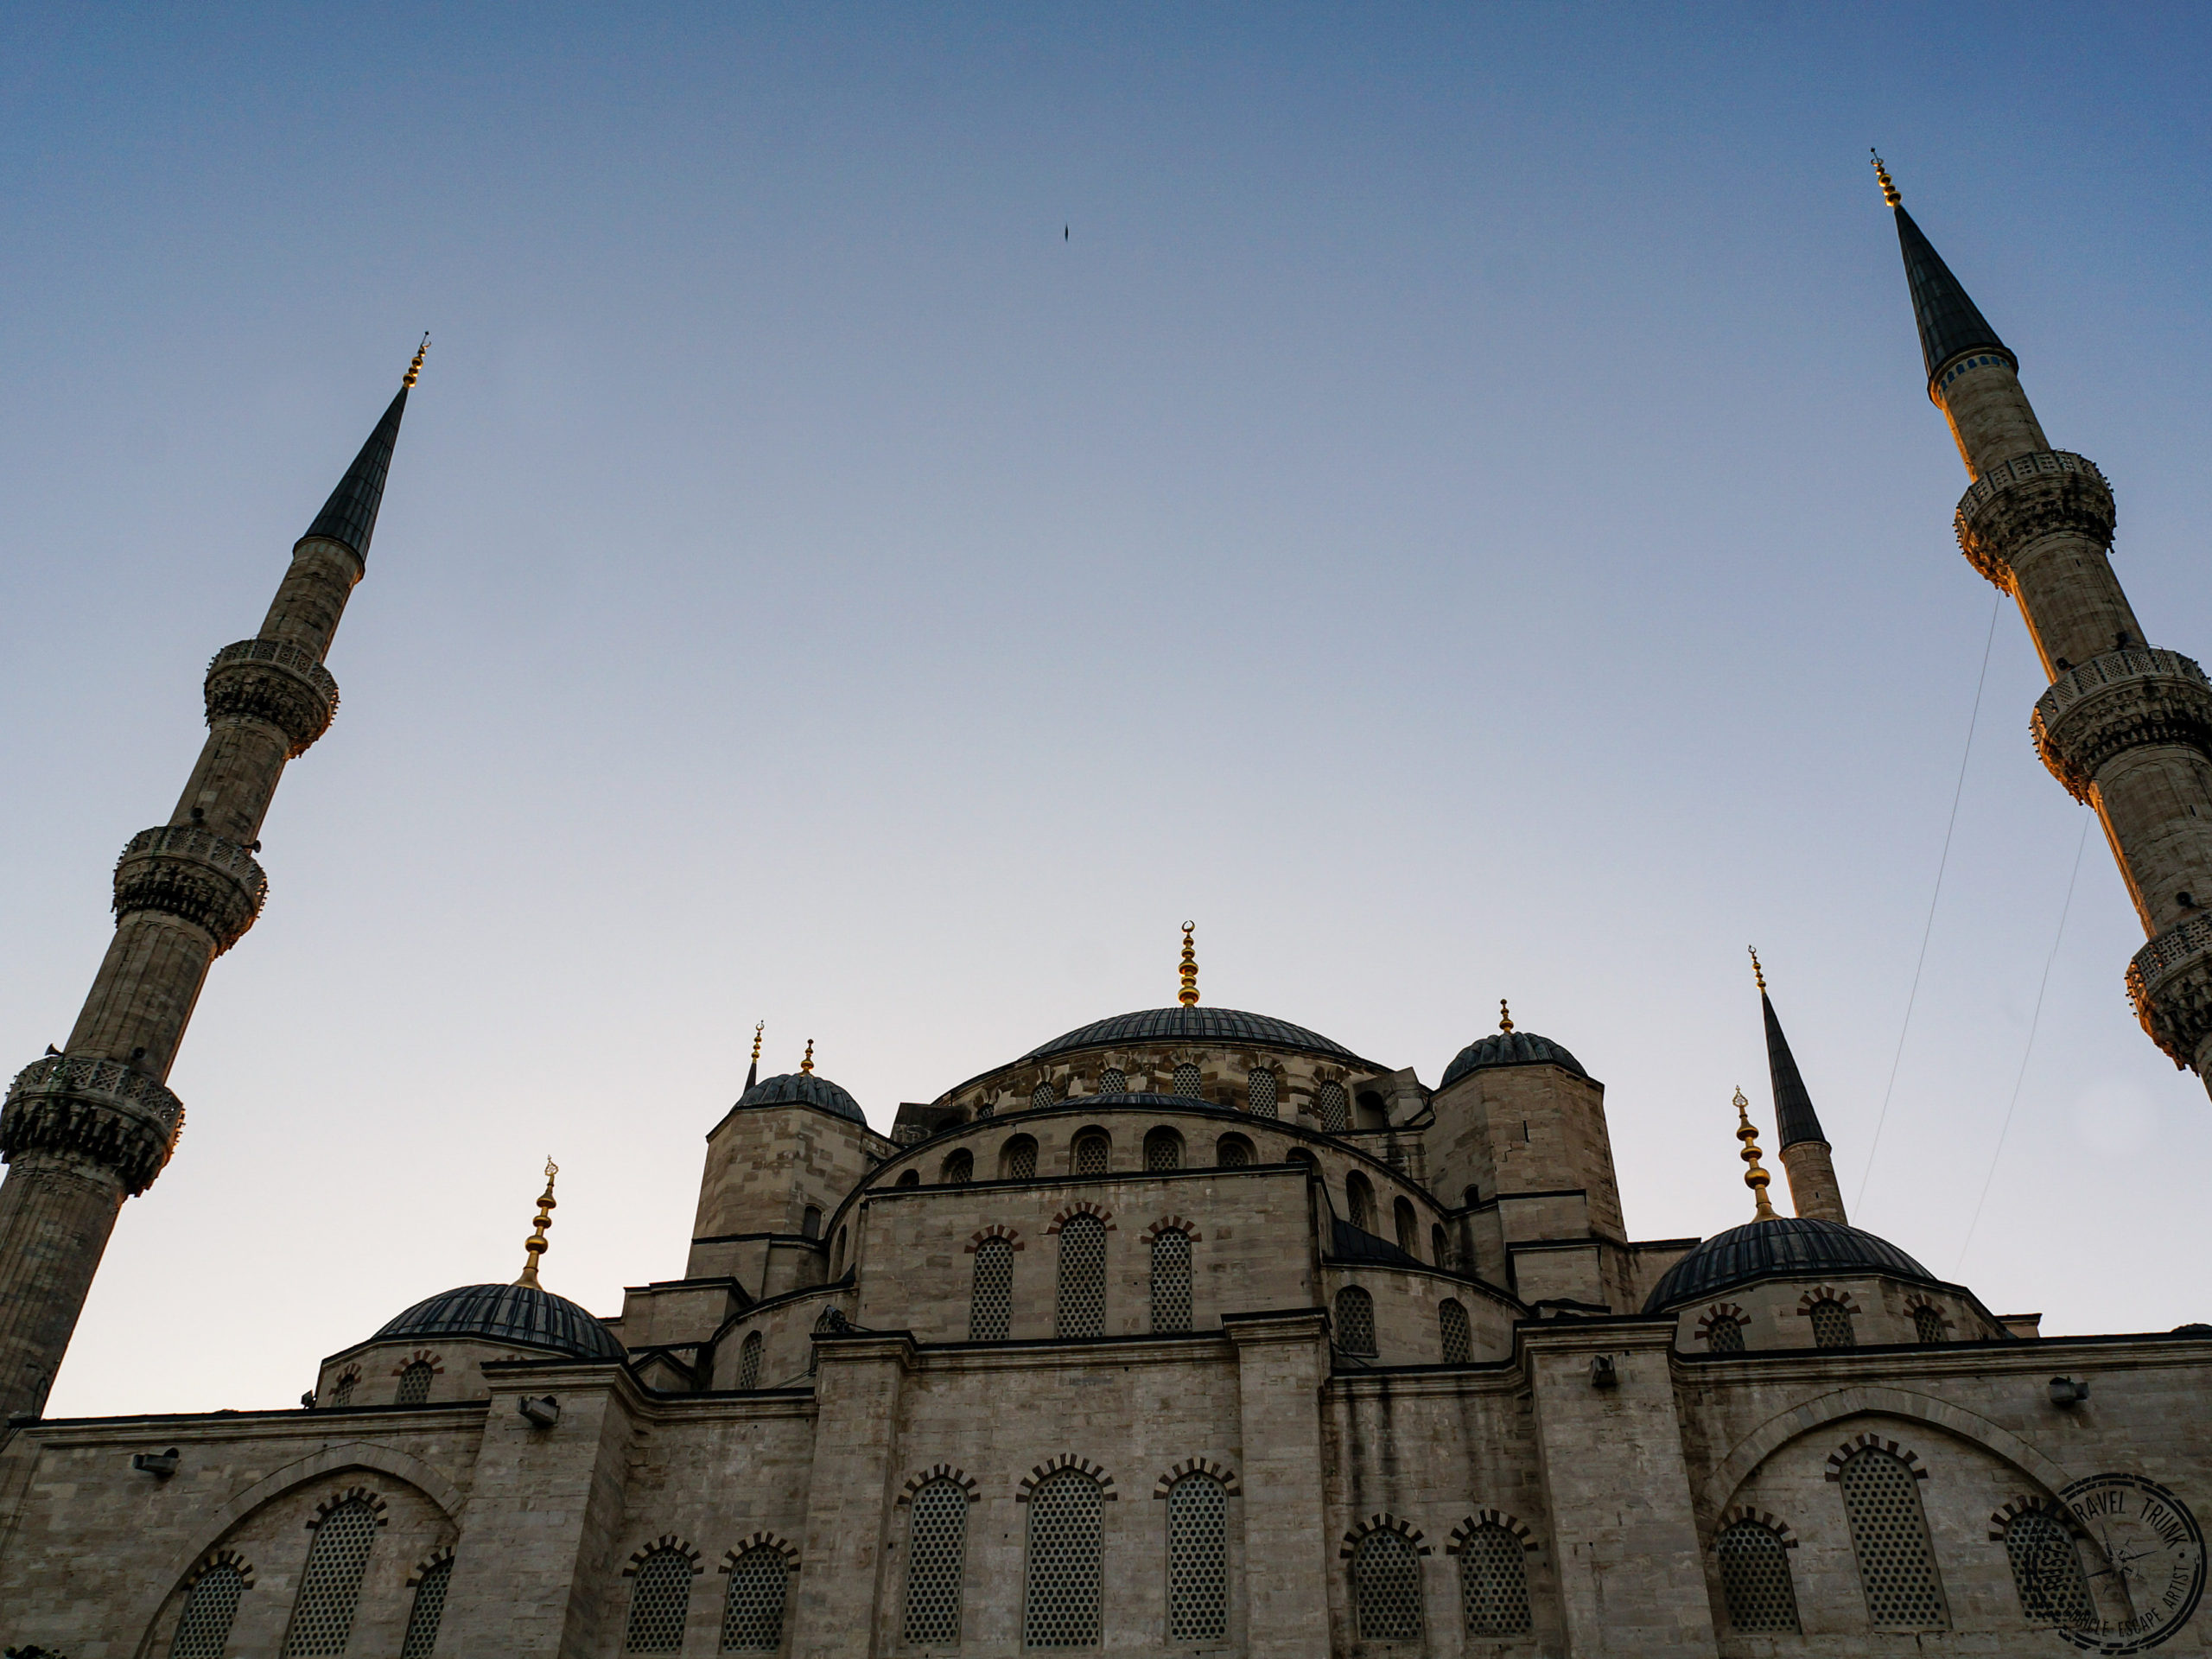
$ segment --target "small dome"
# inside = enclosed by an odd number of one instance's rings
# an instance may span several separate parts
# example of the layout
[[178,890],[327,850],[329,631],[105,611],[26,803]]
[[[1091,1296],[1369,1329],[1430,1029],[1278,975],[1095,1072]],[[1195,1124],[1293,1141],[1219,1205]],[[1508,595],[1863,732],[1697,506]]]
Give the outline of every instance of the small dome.
[[626,1357],[623,1345],[600,1321],[578,1305],[534,1287],[507,1284],[483,1284],[456,1288],[426,1300],[406,1310],[376,1332],[372,1341],[468,1337],[545,1349],[584,1360],[621,1360]]
[[1518,1030],[1497,1032],[1463,1048],[1446,1069],[1439,1089],[1449,1088],[1465,1075],[1480,1069],[1541,1064],[1558,1065],[1577,1076],[1588,1077],[1580,1063],[1565,1047],[1535,1033]]
[[823,1077],[810,1073],[790,1073],[765,1078],[746,1090],[735,1103],[735,1109],[796,1103],[811,1104],[866,1127],[867,1119],[855,1099],[847,1090]]
[[1344,1046],[1310,1030],[1274,1018],[1224,1007],[1203,1005],[1143,1010],[1098,1020],[1059,1036],[1022,1056],[1017,1065],[1087,1048],[1113,1046],[1201,1042],[1244,1044],[1307,1052],[1362,1065],[1368,1064]]
[[1751,1222],[1708,1238],[1675,1263],[1664,1274],[1646,1301],[1643,1311],[1649,1314],[1681,1302],[1704,1299],[1727,1289],[1771,1276],[1826,1277],[1835,1274],[1871,1272],[1929,1283],[1941,1282],[1906,1253],[1878,1236],[1840,1223],[1800,1217]]

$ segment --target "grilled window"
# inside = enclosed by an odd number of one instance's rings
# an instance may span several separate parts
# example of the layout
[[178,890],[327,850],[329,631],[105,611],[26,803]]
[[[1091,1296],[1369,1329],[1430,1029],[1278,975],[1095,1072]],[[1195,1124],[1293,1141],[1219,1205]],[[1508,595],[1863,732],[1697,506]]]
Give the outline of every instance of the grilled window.
[[1027,1576],[1023,1644],[1029,1649],[1068,1649],[1098,1646],[1101,1629],[1103,1498],[1098,1484],[1077,1469],[1062,1469],[1034,1487],[1028,1502]]
[[1038,1145],[1033,1137],[1023,1135],[1014,1138],[1007,1142],[1001,1154],[1003,1179],[1028,1180],[1035,1178]]
[[451,1575],[453,1559],[448,1555],[425,1568],[417,1582],[400,1654],[400,1659],[430,1659],[435,1649]]
[[1029,1100],[1032,1109],[1042,1109],[1048,1108],[1057,1103],[1057,1096],[1052,1084],[1049,1082],[1040,1082],[1033,1091]]
[[963,1148],[954,1151],[946,1158],[941,1170],[940,1179],[943,1184],[963,1185],[970,1183],[973,1179],[973,1155],[969,1150]]
[[1821,1348],[1848,1348],[1855,1346],[1855,1332],[1850,1313],[1838,1300],[1823,1299],[1814,1303],[1809,1313],[1815,1346]]
[[283,1649],[284,1656],[343,1655],[354,1621],[362,1578],[378,1526],[378,1515],[368,1502],[355,1497],[338,1504],[316,1525]]
[[433,1367],[428,1363],[418,1360],[408,1365],[401,1374],[395,1402],[402,1406],[423,1404],[427,1400],[434,1373]]
[[1314,1096],[1315,1111],[1323,1129],[1331,1132],[1344,1132],[1349,1126],[1348,1120],[1349,1103],[1346,1092],[1340,1084],[1331,1080],[1322,1084]]
[[1129,1091],[1126,1074],[1119,1068],[1109,1068],[1101,1072],[1096,1090],[1101,1094],[1121,1094]]
[[1742,1520],[1727,1526],[1716,1539],[1716,1552],[1729,1626],[1740,1632],[1797,1632],[1801,1624],[1784,1541],[1770,1529],[1753,1521]]
[[951,1647],[960,1643],[967,1494],[960,1484],[942,1478],[926,1484],[916,1493],[911,1506],[910,1543],[902,1635],[904,1643],[917,1647]]
[[168,1650],[169,1659],[220,1659],[227,1643],[245,1583],[240,1568],[228,1562],[219,1562],[200,1573],[191,1588]]
[[334,1409],[349,1407],[359,1380],[358,1373],[349,1371],[336,1381],[331,1391],[331,1405]]
[[1924,1304],[1915,1307],[1913,1317],[1917,1343],[1925,1345],[1941,1344],[1945,1341],[1945,1330],[1942,1317],[1937,1309]]
[[1457,1299],[1446,1299],[1440,1306],[1439,1316],[1443,1363],[1448,1364],[1466,1364],[1471,1363],[1471,1337],[1470,1321],[1465,1307]]
[[1226,1639],[1228,1621],[1227,1492],[1222,1483],[1204,1472],[1187,1474],[1171,1488],[1167,1501],[1168,1639],[1171,1643],[1211,1643]]
[[1337,1345],[1348,1355],[1373,1356],[1377,1352],[1372,1299],[1368,1292],[1357,1286],[1348,1286],[1338,1292],[1336,1300]]
[[1708,1351],[1715,1353],[1739,1353],[1745,1351],[1742,1324],[1733,1317],[1726,1315],[1715,1315],[1708,1323],[1706,1332]]
[[2065,1525],[2047,1513],[2031,1510],[2016,1516],[2005,1528],[2005,1544],[2025,1620],[2037,1626],[2075,1630],[2094,1627],[2099,1620],[2088,1591],[2075,1541]]
[[1198,1066],[1185,1062],[1176,1066],[1173,1071],[1172,1093],[1176,1096],[1190,1099],[1202,1098],[1201,1075]]
[[1248,1109],[1253,1116],[1271,1118],[1278,1116],[1279,1081],[1272,1069],[1264,1068],[1252,1070],[1248,1076]]
[[756,1330],[747,1334],[740,1348],[736,1387],[741,1390],[755,1389],[759,1384],[763,1355],[764,1339],[761,1332]]
[[1103,1333],[1105,1281],[1105,1228],[1096,1216],[1080,1213],[1065,1223],[1059,1232],[1056,1334],[1062,1338],[1090,1338]]
[[1346,1177],[1346,1193],[1348,1217],[1351,1225],[1363,1232],[1373,1233],[1375,1220],[1375,1205],[1372,1188],[1365,1177],[1355,1172]]
[[675,1653],[682,1650],[694,1568],[690,1557],[683,1552],[671,1548],[655,1550],[639,1567],[634,1576],[624,1650],[642,1653]]
[[1530,1601],[1527,1582],[1524,1546],[1509,1528],[1487,1522],[1467,1533],[1462,1544],[1459,1559],[1460,1593],[1467,1632],[1480,1637],[1510,1637],[1529,1633],[1532,1625]]
[[1153,1332],[1164,1334],[1188,1332],[1192,1325],[1192,1250],[1189,1235],[1177,1230],[1155,1235],[1151,1249],[1151,1314]]
[[1074,1147],[1074,1173],[1078,1175],[1104,1174],[1108,1172],[1109,1145],[1108,1138],[1102,1134],[1090,1134],[1078,1138]]
[[1419,1558],[1414,1545],[1396,1531],[1379,1530],[1364,1535],[1356,1546],[1352,1565],[1353,1588],[1359,1637],[1362,1641],[1420,1641],[1422,1632]]
[[1882,1629],[1948,1628],[1948,1618],[1913,1471],[1904,1460],[1883,1450],[1868,1447],[1852,1454],[1839,1471],[1839,1483],[1872,1623]]
[[730,1567],[720,1644],[722,1652],[775,1652],[781,1648],[788,1568],[784,1554],[772,1545],[757,1545],[739,1555]]
[[1181,1137],[1173,1129],[1160,1128],[1147,1133],[1144,1143],[1145,1168],[1149,1172],[1170,1171],[1181,1168],[1183,1147]]
[[1003,1236],[983,1239],[976,1247],[973,1268],[969,1340],[1004,1341],[1009,1332],[1011,1280],[1014,1251],[1010,1242]]
[[1217,1146],[1217,1166],[1224,1168],[1249,1166],[1253,1160],[1253,1149],[1250,1142],[1237,1135],[1221,1137]]
[[1414,1208],[1409,1200],[1401,1198],[1395,1200],[1393,1209],[1394,1224],[1399,1248],[1410,1255],[1418,1255],[1418,1224]]

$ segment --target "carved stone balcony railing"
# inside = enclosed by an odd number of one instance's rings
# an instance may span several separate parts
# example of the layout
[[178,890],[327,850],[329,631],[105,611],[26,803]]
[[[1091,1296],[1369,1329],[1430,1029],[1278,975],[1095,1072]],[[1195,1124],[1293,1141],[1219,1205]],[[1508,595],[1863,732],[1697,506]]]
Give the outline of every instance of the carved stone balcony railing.
[[198,925],[214,937],[218,955],[230,949],[252,925],[266,899],[267,875],[245,848],[221,838],[200,825],[170,825],[148,830],[131,838],[115,868],[113,909],[118,918],[144,911],[168,914]]
[[2061,675],[2038,700],[2031,720],[2031,736],[2046,766],[2075,798],[2085,801],[2098,769],[2115,755],[2149,743],[2183,743],[2212,754],[2212,682],[2196,662],[2179,653],[2145,646],[2105,653]]
[[2134,955],[2127,971],[2126,986],[2145,1033],[2179,1067],[2190,1065],[2212,1031],[2212,917],[2199,916],[2155,937]]
[[2108,483],[2092,461],[2075,453],[2045,451],[2020,455],[1987,470],[1970,486],[1958,505],[1954,524],[1961,550],[1978,570],[2008,594],[2015,590],[2012,557],[2028,543],[2059,531],[2074,531],[2108,548],[2117,512]]
[[330,727],[340,699],[336,681],[309,652],[285,641],[254,638],[224,647],[210,662],[203,690],[209,723],[222,717],[258,719],[276,726],[288,739],[288,758],[297,758]]
[[184,1107],[177,1096],[160,1082],[118,1061],[73,1055],[49,1056],[32,1063],[16,1076],[0,1108],[0,1150],[11,1160],[25,1152],[47,1151],[79,1157],[117,1172],[133,1197],[149,1187],[170,1157],[183,1126]]

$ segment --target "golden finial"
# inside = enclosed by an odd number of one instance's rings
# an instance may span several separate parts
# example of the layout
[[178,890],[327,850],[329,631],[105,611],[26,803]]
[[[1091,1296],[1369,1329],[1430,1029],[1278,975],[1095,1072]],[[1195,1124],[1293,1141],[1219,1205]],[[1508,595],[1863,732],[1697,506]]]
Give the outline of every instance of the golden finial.
[[1885,203],[1894,208],[1901,206],[1901,196],[1878,154],[1869,149]]
[[1767,986],[1764,979],[1763,971],[1755,947],[1747,947],[1754,970],[1755,982],[1763,996],[1767,993]]
[[1510,1012],[1507,1000],[1502,997],[1500,1001],[1501,1015],[1499,1030],[1504,1033],[1511,1033],[1515,1028]]
[[1179,1005],[1188,1007],[1197,1005],[1200,1000],[1197,984],[1198,967],[1194,952],[1193,938],[1194,922],[1187,920],[1182,925],[1184,935],[1179,971],[1180,975]]
[[552,1219],[550,1212],[556,1205],[554,1192],[554,1179],[557,1173],[557,1165],[549,1157],[545,1168],[546,1187],[537,1202],[538,1207],[533,1235],[525,1242],[526,1260],[522,1273],[515,1282],[517,1286],[539,1288],[538,1267],[540,1258],[550,1247],[545,1232]]
[[760,1053],[765,1027],[765,1020],[756,1022],[755,1033],[753,1044],[751,1057],[752,1063],[757,1066]]
[[430,340],[427,330],[404,378],[404,388],[412,390],[416,385]]
[[1755,1220],[1769,1220],[1779,1218],[1770,1203],[1767,1192],[1770,1178],[1758,1162],[1762,1154],[1755,1142],[1758,1133],[1748,1120],[1748,1103],[1739,1086],[1736,1090],[1732,1103],[1738,1111],[1740,1127],[1736,1133],[1744,1147],[1740,1156],[1748,1167],[1745,1180],[1754,1194],[1756,1204]]
[[807,1039],[805,1052],[800,1070],[803,1075],[811,1075],[814,1069],[814,1039]]

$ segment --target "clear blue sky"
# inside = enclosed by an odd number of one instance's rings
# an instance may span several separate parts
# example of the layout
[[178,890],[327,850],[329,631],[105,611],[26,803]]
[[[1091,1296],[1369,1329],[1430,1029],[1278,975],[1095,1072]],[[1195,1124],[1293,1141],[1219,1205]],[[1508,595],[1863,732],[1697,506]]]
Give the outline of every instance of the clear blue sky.
[[1924,387],[1892,232],[1866,161],[1880,144],[1916,214],[2013,348],[2053,441],[2103,465],[2122,506],[2118,566],[2154,642],[2208,656],[2207,13],[2172,7],[12,8],[0,16],[0,316],[6,814],[0,826],[0,1034],[20,1065],[65,1035],[108,934],[106,873],[127,836],[166,817],[200,740],[198,678],[213,649],[253,632],[289,550],[431,329],[370,565],[330,658],[346,700],[334,730],[287,778],[267,829],[268,912],[213,976],[173,1077],[191,1121],[170,1171],[125,1211],[53,1410],[281,1405],[312,1382],[315,1362],[440,1288],[513,1275],[546,1152],[564,1166],[548,1284],[600,1311],[682,1267],[704,1134],[736,1092],[754,1019],[785,1070],[807,1037],[875,1121],[1089,1018],[1171,1001],[1179,921],[1195,917],[1207,998],[1298,1020],[1432,1083],[1504,996],[1605,1081],[1631,1228],[1644,1238],[1711,1232],[1748,1216],[1726,1102],[1739,1081],[1772,1122],[1745,943],[1758,943],[1861,1222],[2049,1330],[2154,1330],[2212,1314],[2197,1278],[2212,1108],[2136,1029],[2120,979],[2140,930],[2093,834],[1988,1210],[1966,1234],[2020,1064],[2082,822],[2025,741],[2038,674],[2016,613],[2000,615],[1948,876],[1878,1154],[1873,1151],[1995,598],[1951,542],[1962,470]]

